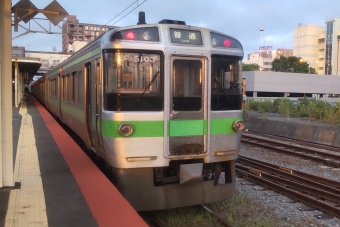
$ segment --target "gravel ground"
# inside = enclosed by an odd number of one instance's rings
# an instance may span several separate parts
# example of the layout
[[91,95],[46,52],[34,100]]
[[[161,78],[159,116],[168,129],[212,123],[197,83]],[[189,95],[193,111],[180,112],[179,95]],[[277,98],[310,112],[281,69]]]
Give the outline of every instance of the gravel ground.
[[[297,208],[304,206],[304,204],[296,202],[292,203],[286,202],[291,200],[285,196],[276,194],[274,195],[267,195],[273,192],[270,190],[263,190],[257,185],[249,185],[243,184],[248,181],[238,178],[236,182],[236,190],[240,193],[248,195],[248,196],[265,207],[270,208],[277,216],[276,222],[278,226],[284,226],[295,227],[299,226],[304,227],[304,226],[331,227],[340,227],[340,219],[336,218],[318,219],[314,216],[321,214],[321,212],[317,210],[307,211],[301,211]],[[340,169],[332,168],[307,160],[305,160],[271,151],[267,149],[255,147],[249,145],[241,144],[240,154],[244,156],[268,162],[311,174],[316,175],[334,180],[340,181]],[[256,188],[260,188],[260,190],[256,190]]]

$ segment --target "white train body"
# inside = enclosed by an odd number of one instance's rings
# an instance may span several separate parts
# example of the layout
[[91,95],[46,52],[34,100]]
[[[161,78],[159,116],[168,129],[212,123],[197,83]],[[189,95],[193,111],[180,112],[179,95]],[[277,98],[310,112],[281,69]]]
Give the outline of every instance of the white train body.
[[67,60],[32,85],[32,93],[53,113],[74,131],[92,151],[105,160],[112,170],[112,179],[116,186],[129,202],[139,211],[163,209],[207,203],[229,198],[234,194],[235,174],[235,165],[240,145],[242,124],[241,61],[243,57],[242,45],[235,38],[208,29],[190,26],[168,20],[157,24],[146,24],[112,29],[77,52]]

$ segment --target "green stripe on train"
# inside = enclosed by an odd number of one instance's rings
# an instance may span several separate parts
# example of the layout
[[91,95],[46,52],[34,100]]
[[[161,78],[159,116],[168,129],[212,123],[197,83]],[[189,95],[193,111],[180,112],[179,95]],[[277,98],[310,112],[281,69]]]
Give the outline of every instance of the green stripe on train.
[[129,123],[133,126],[134,130],[132,134],[128,137],[163,137],[164,135],[164,122],[162,121],[119,121],[103,120],[102,123],[102,130],[103,136],[113,138],[127,138],[123,136],[121,136],[118,132],[118,128],[121,123]]
[[210,124],[211,124],[211,128],[210,131],[211,135],[222,134],[228,134],[235,133],[235,132],[232,127],[233,122],[237,120],[242,120],[242,118],[223,118],[219,119],[211,119]]
[[171,120],[170,122],[169,120],[168,134],[170,137],[183,136],[197,136],[207,134],[207,129],[206,124],[207,126],[207,121],[205,120]]
[[[85,122],[84,119],[84,111],[80,109],[74,107],[68,104],[62,103],[62,110],[69,114],[70,115],[74,117],[79,121],[83,123]],[[56,107],[58,107],[58,100],[55,98],[49,98],[49,102]]]
[[[164,121],[122,121],[102,120],[102,130],[103,136],[111,138],[127,138],[122,136],[118,132],[118,128],[121,123],[126,122],[131,124],[134,128],[134,132],[128,138],[149,137],[164,137]],[[207,120],[172,120],[168,122],[168,134],[170,137],[183,136],[193,136],[206,135],[208,134],[207,125]],[[220,119],[211,119],[210,124],[211,125],[210,130],[210,135],[227,134],[236,133],[232,128],[233,122],[237,120],[243,120],[240,118],[222,118]],[[84,111],[76,108],[68,104],[64,103],[62,105],[62,110],[75,117],[79,121],[84,123]],[[58,100],[54,98],[50,98],[50,103],[57,107],[58,105]]]
[[[133,126],[134,130],[132,134],[127,138],[149,137],[164,137],[164,121],[120,121],[102,120],[102,128],[103,136],[111,138],[126,138],[118,133],[118,128],[121,123],[129,123]],[[183,136],[192,136],[207,135],[207,120],[173,120],[169,121],[168,134],[170,137]],[[211,135],[226,134],[236,133],[232,128],[232,123],[236,120],[241,120],[241,118],[227,118],[223,119],[211,119]]]

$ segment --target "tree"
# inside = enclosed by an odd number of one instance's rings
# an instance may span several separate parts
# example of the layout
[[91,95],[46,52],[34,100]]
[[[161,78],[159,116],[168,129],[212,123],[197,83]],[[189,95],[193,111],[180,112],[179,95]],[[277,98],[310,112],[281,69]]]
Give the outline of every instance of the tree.
[[246,64],[242,63],[242,71],[258,71],[260,70],[260,66],[257,64]]
[[[307,62],[303,61],[303,59],[299,57],[293,56],[288,57],[280,56],[280,59],[275,59],[272,63],[272,70],[278,72],[285,72],[304,73],[308,73],[309,64]],[[315,68],[310,67],[310,74],[317,74]]]

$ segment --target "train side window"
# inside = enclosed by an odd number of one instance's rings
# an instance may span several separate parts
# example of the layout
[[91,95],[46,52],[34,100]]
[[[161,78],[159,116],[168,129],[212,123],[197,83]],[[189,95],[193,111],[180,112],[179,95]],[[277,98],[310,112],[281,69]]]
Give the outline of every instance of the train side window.
[[66,98],[66,80],[65,76],[62,76],[62,99],[65,100]]
[[48,80],[48,87],[49,93],[48,91],[49,98],[51,95],[51,91],[52,93],[51,89],[52,85],[51,87],[52,81],[53,80]]
[[54,95],[56,98],[59,94],[58,93],[58,85],[59,87],[58,82],[56,77],[55,79],[55,84]]
[[78,78],[77,93],[77,102],[81,104],[82,104],[81,96],[82,98],[84,95],[84,80],[83,73],[82,71],[78,71]]
[[75,103],[77,99],[76,97],[77,93],[76,91],[78,89],[76,88],[77,84],[76,81],[77,83],[77,72],[73,72],[72,75],[72,95],[71,100]]
[[66,77],[66,100],[69,101],[70,101],[71,92],[70,89],[72,87],[70,75],[71,74],[67,74]]
[[50,81],[50,94],[51,98],[54,94],[53,92],[55,91],[53,91],[54,85],[54,81],[52,78]]

